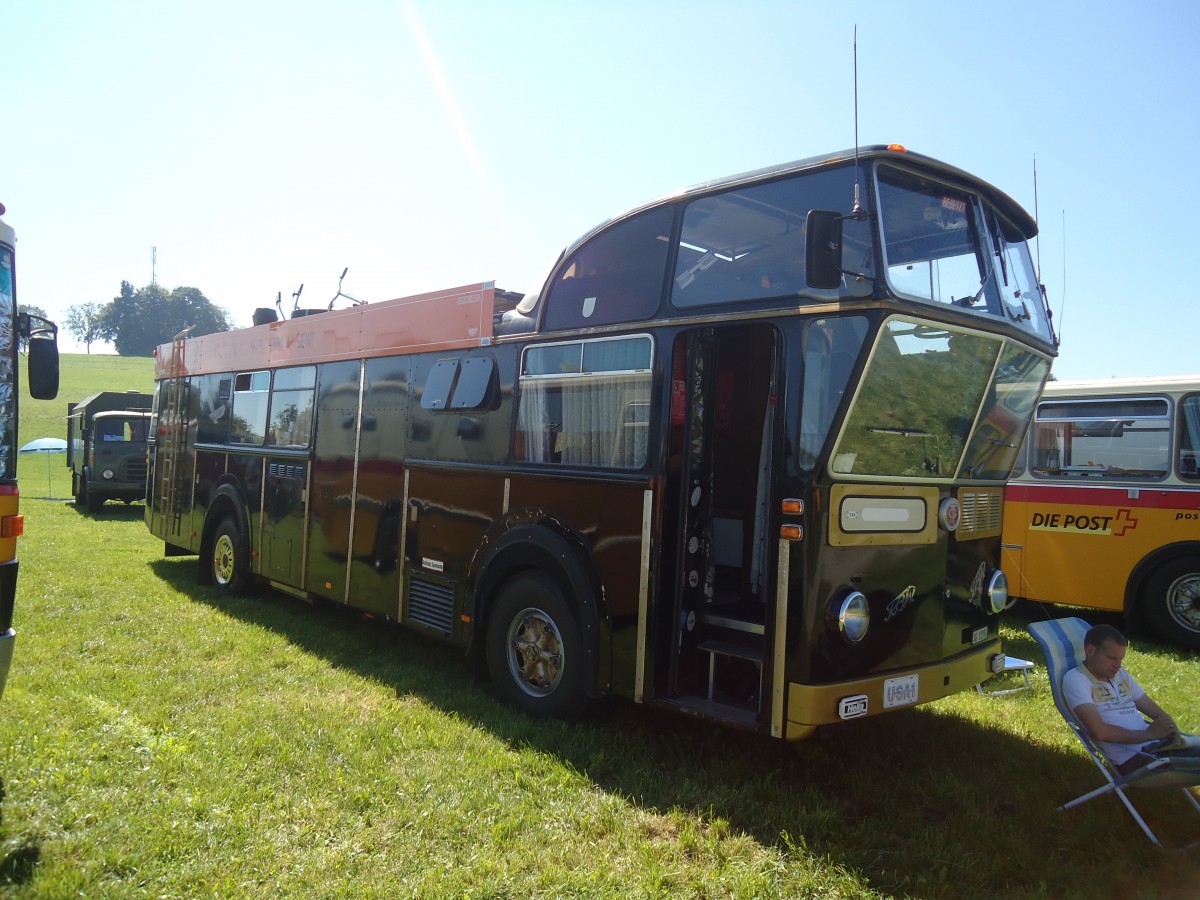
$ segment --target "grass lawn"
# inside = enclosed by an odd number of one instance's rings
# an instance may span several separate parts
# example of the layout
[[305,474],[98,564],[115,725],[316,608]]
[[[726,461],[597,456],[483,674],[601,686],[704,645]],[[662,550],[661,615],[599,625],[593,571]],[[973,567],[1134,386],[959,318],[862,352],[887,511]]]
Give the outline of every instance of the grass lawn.
[[[501,705],[460,654],[380,621],[270,593],[235,600],[195,584],[195,559],[166,559],[142,522],[142,505],[109,505],[96,517],[40,495],[38,464],[21,459],[24,515],[14,664],[0,708],[0,897],[436,897],[619,896],[656,897],[1193,897],[1200,886],[1200,849],[1178,855],[1155,850],[1112,796],[1061,814],[1054,807],[1100,783],[1098,774],[1056,715],[1040,664],[1031,690],[995,699],[968,692],[922,707],[824,730],[794,747],[613,700],[576,723],[534,721]],[[1127,665],[1187,730],[1200,730],[1200,656],[1156,645],[1135,634]],[[1200,818],[1177,796],[1149,795],[1138,802],[1168,843],[1200,838]],[[1010,655],[1041,661],[1023,626],[1036,609],[1010,615],[1003,635]],[[61,396],[79,400],[101,386]]]

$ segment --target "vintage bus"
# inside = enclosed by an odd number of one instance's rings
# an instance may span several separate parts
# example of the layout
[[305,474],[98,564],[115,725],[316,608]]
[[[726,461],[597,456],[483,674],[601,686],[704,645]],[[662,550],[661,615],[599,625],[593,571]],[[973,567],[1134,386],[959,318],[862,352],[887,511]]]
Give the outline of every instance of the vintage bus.
[[[28,392],[36,399],[54,399],[58,388],[57,327],[40,316],[17,313],[15,233],[13,229],[0,218],[0,696],[4,691],[13,656],[16,635],[13,626],[18,568],[16,541],[24,533],[24,519],[20,513],[16,465],[19,450],[18,423],[19,380],[18,375],[19,350],[22,342],[26,343],[28,358]],[[5,207],[0,203],[0,216],[5,215]]]
[[996,618],[1009,601],[999,561],[1001,493],[1057,346],[1026,244],[1037,225],[1010,197],[972,175],[895,145],[814,158],[711,182],[653,201],[606,222],[566,248],[537,292],[521,296],[486,283],[287,319],[159,347],[147,522],[170,554],[198,554],[200,578],[235,593],[259,582],[303,599],[332,601],[385,617],[468,652],[502,697],[533,714],[572,715],[592,696],[615,695],[795,741],[825,724],[931,701],[985,680],[1004,665]]
[[1200,379],[1195,376],[1048,383],[1007,490],[1003,532],[1003,566],[1015,594],[1029,599],[1141,615],[1162,640],[1200,649]]

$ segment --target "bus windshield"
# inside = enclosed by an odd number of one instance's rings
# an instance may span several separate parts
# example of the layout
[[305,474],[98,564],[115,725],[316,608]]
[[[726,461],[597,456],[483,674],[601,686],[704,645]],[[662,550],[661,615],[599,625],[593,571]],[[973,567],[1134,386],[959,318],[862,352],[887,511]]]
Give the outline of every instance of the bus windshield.
[[1054,339],[1027,243],[1017,227],[1007,221],[979,195],[909,171],[881,165],[877,170],[878,201],[887,277],[893,290],[908,298],[926,302],[943,303],[1001,318],[1047,342]]
[[1009,345],[997,337],[895,318],[883,327],[832,456],[832,470],[836,475],[883,476],[945,480],[961,477],[1001,482],[1006,479],[1049,365],[1043,357]]

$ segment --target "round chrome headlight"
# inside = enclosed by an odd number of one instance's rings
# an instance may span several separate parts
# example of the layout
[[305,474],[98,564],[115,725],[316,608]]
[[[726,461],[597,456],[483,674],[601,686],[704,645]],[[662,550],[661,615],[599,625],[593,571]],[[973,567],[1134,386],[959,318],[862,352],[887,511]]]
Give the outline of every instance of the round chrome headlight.
[[105,469],[102,473],[102,477],[107,480],[111,480],[115,477],[115,472],[111,469]]
[[870,616],[869,605],[866,597],[860,591],[852,590],[839,601],[835,601],[831,611],[831,624],[848,643],[856,644],[864,638],[869,628]]
[[1009,596],[1007,580],[1002,570],[995,570],[989,580],[985,593],[984,602],[986,610],[994,614],[999,613],[1009,607]]

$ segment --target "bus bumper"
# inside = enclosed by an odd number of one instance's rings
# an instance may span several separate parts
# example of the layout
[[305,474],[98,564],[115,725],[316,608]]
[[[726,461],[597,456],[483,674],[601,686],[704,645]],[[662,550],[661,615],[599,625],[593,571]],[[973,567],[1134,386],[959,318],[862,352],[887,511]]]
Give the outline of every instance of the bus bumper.
[[13,654],[13,650],[15,643],[15,632],[10,628],[4,633],[0,635],[0,696],[4,695],[3,694],[9,671]]
[[877,676],[822,685],[789,683],[785,735],[786,740],[800,740],[812,734],[817,726],[869,716],[930,702],[970,688],[993,677],[992,661],[1003,656],[1000,639],[993,639],[953,658],[925,666],[900,671],[885,677]]

